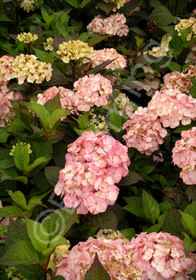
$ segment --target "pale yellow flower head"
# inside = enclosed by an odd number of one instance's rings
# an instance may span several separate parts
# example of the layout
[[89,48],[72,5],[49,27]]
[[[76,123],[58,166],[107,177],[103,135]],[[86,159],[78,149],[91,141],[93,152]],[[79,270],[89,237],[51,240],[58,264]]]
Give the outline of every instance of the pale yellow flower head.
[[180,20],[180,21],[176,26],[175,24],[175,28],[178,32],[178,35],[181,36],[182,32],[189,27],[191,27],[190,33],[189,33],[187,37],[187,41],[188,41],[192,40],[190,39],[196,37],[196,18],[192,17],[188,18],[190,19],[184,19]]
[[167,34],[163,35],[161,42],[161,45],[159,46],[153,47],[152,50],[147,51],[148,54],[152,55],[152,56],[157,58],[160,57],[164,56],[168,56],[169,48],[169,44],[172,39],[172,36],[170,34]]
[[24,32],[17,35],[17,40],[21,41],[19,42],[25,42],[23,43],[28,44],[37,40],[38,38],[39,37],[35,34],[33,34],[29,32],[28,33]]
[[20,7],[23,8],[24,11],[29,12],[35,10],[36,6],[35,5],[34,0],[22,0],[20,3]]
[[98,132],[107,133],[109,130],[109,128],[107,124],[106,123],[106,118],[102,115],[98,115],[94,114],[94,110],[93,109],[90,115],[90,120],[89,125],[93,125],[95,129],[95,133],[100,133]]
[[28,152],[28,154],[31,154],[32,153],[31,146],[29,143],[21,142],[17,143],[15,144],[17,145],[12,145],[12,147],[9,154],[10,156],[14,156],[16,147],[17,147],[19,143],[23,145],[21,146],[24,146]]
[[53,45],[53,41],[55,40],[51,37],[50,37],[48,38],[47,38],[46,42],[43,43],[44,47],[45,50],[48,51],[53,51],[54,50]]
[[119,9],[124,6],[124,4],[128,2],[130,0],[104,0],[105,3],[110,3],[115,4],[117,9]]
[[14,71],[13,74],[13,78],[19,79],[18,80],[18,84],[23,84],[26,78],[27,82],[41,84],[46,78],[46,82],[50,80],[52,75],[52,67],[50,63],[43,62],[38,60],[38,58],[34,55],[28,55],[21,54],[14,59],[13,66]]
[[92,47],[89,47],[87,43],[83,42],[84,41],[77,40],[73,41],[71,40],[67,42],[63,42],[63,43],[59,45],[59,49],[57,52],[58,55],[60,55],[61,59],[64,63],[69,63],[71,59],[72,60],[78,61],[81,58],[88,57],[88,56],[92,51]]

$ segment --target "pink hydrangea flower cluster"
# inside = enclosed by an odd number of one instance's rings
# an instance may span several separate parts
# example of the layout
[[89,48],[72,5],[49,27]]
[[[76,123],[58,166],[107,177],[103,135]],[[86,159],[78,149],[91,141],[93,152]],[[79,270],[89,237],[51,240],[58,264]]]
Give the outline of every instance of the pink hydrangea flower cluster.
[[179,126],[180,122],[184,125],[190,124],[191,120],[195,120],[196,118],[196,99],[189,95],[184,94],[178,89],[163,89],[159,92],[158,90],[155,94],[152,98],[152,99],[148,104],[148,109],[155,112],[156,114],[160,119],[160,120],[164,127],[168,127],[175,128]]
[[4,84],[7,84],[12,78],[13,69],[13,65],[14,57],[10,57],[10,56],[5,55],[0,58],[0,86]]
[[99,15],[97,16],[88,24],[87,29],[88,30],[93,33],[101,35],[107,35],[112,36],[116,35],[120,37],[128,35],[129,29],[127,25],[126,24],[126,19],[124,15],[125,14],[116,13],[107,18],[103,18]]
[[21,93],[17,92],[14,93],[13,91],[10,92],[6,84],[4,84],[0,86],[0,127],[4,127],[8,125],[10,118],[14,117],[15,115],[15,113],[12,107],[12,102],[15,102],[23,99]]
[[74,83],[74,88],[76,104],[75,105],[78,111],[89,111],[91,107],[95,105],[99,107],[107,105],[107,101],[110,95],[112,95],[112,86],[111,82],[100,74],[95,74],[97,75],[92,74],[88,76],[87,75],[81,78]]
[[188,94],[192,86],[192,83],[189,77],[190,76],[184,73],[181,73],[177,71],[175,71],[170,73],[169,73],[164,76],[164,81],[163,88],[170,89],[178,89],[183,93]]
[[159,145],[163,143],[163,139],[167,134],[167,130],[163,128],[160,122],[160,121],[155,113],[147,108],[144,108],[140,107],[130,116],[130,120],[126,121],[123,126],[124,127],[122,128],[127,130],[126,136],[125,134],[123,138],[124,138],[128,147],[132,147],[136,148],[139,152],[144,153],[147,155],[151,155],[153,152],[159,148]]
[[[75,109],[75,99],[74,92],[71,90],[63,87],[59,87],[53,86],[44,91],[44,93],[41,93],[37,95],[37,103],[43,105],[48,101],[54,98],[58,93],[59,95],[60,102],[61,104],[61,108],[64,109],[71,110],[73,113]],[[62,120],[65,118],[67,117],[63,117]]]
[[131,279],[136,280],[163,280],[167,279],[172,280],[188,280],[192,279],[189,275],[196,270],[196,255],[191,253],[187,257],[182,242],[179,238],[168,233],[159,232],[159,233],[154,232],[149,234],[145,233],[141,233],[134,238],[129,242],[125,242],[121,239],[115,239],[115,240],[100,238],[95,239],[90,238],[85,242],[79,242],[79,244],[73,247],[68,256],[67,254],[58,266],[57,264],[57,275],[61,275],[67,280],[83,280],[86,273],[92,264],[96,253],[100,261],[112,280],[127,280]]
[[85,111],[89,111],[94,105],[99,107],[107,105],[107,102],[110,95],[112,95],[112,85],[110,81],[98,73],[97,75],[92,74],[88,76],[87,75],[75,82],[74,85],[73,91],[62,87],[56,87],[54,86],[48,89],[42,94],[37,95],[38,99],[38,103],[43,105],[49,100],[53,98],[58,94],[59,94],[61,106],[64,109],[72,110],[72,112]]
[[130,164],[130,160],[128,156],[128,148],[112,137],[104,134],[96,134],[91,131],[85,131],[77,140],[68,146],[68,152],[66,155],[66,161],[64,169],[60,170],[59,179],[55,187],[55,193],[58,195],[64,196],[64,205],[69,208],[78,207],[77,212],[80,214],[87,214],[89,210],[92,214],[97,214],[105,211],[108,205],[113,205],[118,197],[119,190],[115,183],[118,183],[122,178],[128,174],[128,167]]
[[180,176],[183,180],[184,183],[189,185],[196,184],[196,126],[191,129],[186,131],[182,131],[181,136],[182,136],[181,140],[176,141],[175,146],[172,151],[173,155],[173,161],[178,167],[182,168],[182,171],[180,172]]
[[158,232],[160,233],[153,232],[149,234],[141,232],[136,238],[133,238],[129,244],[129,248],[134,252],[133,257],[136,264],[140,269],[143,273],[143,279],[149,280],[180,279],[191,279],[188,275],[195,271],[196,267],[196,255],[190,253],[187,257],[183,245],[183,241],[179,239],[179,238],[168,233]]
[[85,242],[79,242],[79,244],[73,247],[69,255],[65,257],[57,267],[57,275],[61,275],[67,280],[83,280],[86,273],[93,263],[96,252],[101,263],[110,276],[111,280],[123,279],[124,280],[128,279],[139,280],[143,280],[139,267],[136,267],[132,257],[133,253],[126,244],[123,240],[119,239],[112,240],[108,239],[96,239],[90,238]]
[[[115,59],[115,60],[105,67],[105,69],[109,69],[114,70],[120,68],[125,68],[126,66],[126,60],[124,56],[118,53],[115,49],[111,48],[105,48],[101,50],[93,50],[91,54],[87,57],[91,60],[93,68],[105,62]],[[89,59],[84,59],[86,60],[82,62],[87,62],[88,60]]]

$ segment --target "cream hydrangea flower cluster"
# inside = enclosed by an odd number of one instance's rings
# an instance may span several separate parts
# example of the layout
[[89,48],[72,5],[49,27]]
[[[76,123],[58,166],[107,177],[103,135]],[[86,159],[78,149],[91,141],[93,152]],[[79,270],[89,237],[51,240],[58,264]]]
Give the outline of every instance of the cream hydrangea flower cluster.
[[121,116],[124,114],[128,115],[131,118],[132,113],[133,115],[134,109],[131,103],[130,102],[129,98],[123,93],[119,93],[119,95],[113,100],[116,102],[118,111]]
[[52,67],[50,63],[43,62],[39,61],[37,57],[34,55],[25,54],[21,54],[14,59],[13,64],[14,70],[13,74],[13,78],[19,79],[18,80],[18,84],[23,84],[27,78],[27,82],[32,83],[36,83],[41,84],[46,78],[46,82],[50,80],[52,75]]
[[157,58],[165,56],[168,56],[169,50],[169,44],[172,39],[172,36],[170,34],[166,34],[164,35],[163,36],[161,41],[161,45],[159,46],[153,47],[152,50],[148,50],[147,53],[148,54],[152,56]]
[[132,257],[133,255],[133,251],[129,249],[129,248],[123,240],[119,239],[112,240],[110,239],[98,238],[96,239],[90,238],[85,242],[79,242],[79,244],[73,247],[69,255],[62,260],[61,264],[57,266],[57,275],[61,275],[67,280],[84,280],[86,273],[91,266],[94,260],[95,254],[97,254],[99,260],[109,275],[111,280],[116,280],[121,279],[126,280],[130,279],[137,280],[142,280],[143,278],[140,269],[136,266]]
[[15,115],[15,113],[12,107],[12,102],[15,102],[23,99],[21,93],[17,92],[14,93],[13,91],[10,92],[6,84],[0,86],[0,127],[4,127],[8,125],[10,118],[14,117]]
[[20,5],[21,8],[23,8],[23,10],[27,12],[34,11],[36,7],[34,1],[35,0],[21,0]]
[[158,149],[160,144],[163,144],[163,140],[164,138],[167,134],[167,130],[163,128],[157,116],[153,111],[146,108],[139,107],[131,116],[129,120],[124,123],[123,128],[127,130],[126,134],[122,137],[125,139],[127,147],[132,147],[136,148],[139,152],[144,153],[147,155],[151,155],[152,153]]
[[37,40],[38,38],[39,37],[35,34],[33,34],[29,32],[28,33],[24,32],[19,34],[18,34],[16,38],[18,40],[21,42],[25,42],[23,43],[28,44]]
[[180,173],[180,176],[185,184],[192,185],[196,184],[196,126],[191,129],[186,131],[182,131],[181,136],[181,140],[176,141],[175,146],[172,151],[173,155],[172,157],[173,159],[174,164],[183,169]]
[[48,51],[53,51],[54,49],[53,45],[54,39],[51,37],[50,37],[45,40],[47,41],[43,43],[44,47],[45,50]]
[[[98,50],[94,50],[90,53],[88,57],[91,61],[92,65],[93,68],[100,65],[101,64],[110,60],[115,60],[105,67],[105,69],[109,69],[113,70],[126,67],[126,61],[125,57],[117,52],[116,49],[110,48],[103,48],[105,49]],[[84,61],[84,63],[88,61],[86,58]]]
[[90,238],[85,242],[80,242],[72,248],[69,255],[65,255],[63,259],[59,265],[57,265],[57,275],[61,275],[67,280],[84,280],[86,273],[92,264],[96,253],[99,260],[109,275],[112,280],[167,280],[189,280],[194,279],[189,275],[196,270],[196,254],[189,253],[187,257],[182,242],[179,238],[168,233],[158,232],[160,233],[153,232],[149,234],[143,232],[139,234],[129,242],[119,239],[107,239],[102,236],[96,239]]
[[175,24],[175,28],[178,32],[178,35],[181,36],[182,32],[186,29],[190,27],[191,27],[190,33],[189,33],[187,37],[187,41],[188,41],[192,40],[190,39],[196,37],[196,19],[195,17],[191,17],[187,19],[181,19],[179,23],[176,26]]
[[82,41],[78,40],[71,40],[67,42],[63,42],[63,43],[59,45],[59,50],[58,48],[57,53],[61,58],[61,60],[65,63],[69,63],[71,59],[72,60],[77,61],[81,58],[88,57],[89,55],[92,51],[92,47],[89,47],[88,44]]
[[93,33],[101,35],[105,35],[114,36],[116,35],[120,37],[128,35],[129,29],[127,25],[126,24],[126,19],[124,15],[125,14],[116,13],[107,18],[103,18],[99,15],[97,16],[88,24],[87,29],[88,30]]
[[63,199],[65,207],[72,208],[77,208],[77,214],[86,214],[89,212],[93,214],[97,214],[106,211],[108,205],[113,205],[117,198],[120,189],[114,184],[119,182],[122,178],[128,174],[128,167],[130,164],[130,160],[128,156],[128,148],[112,137],[104,134],[96,134],[91,131],[85,131],[78,139],[68,146],[68,152],[65,157],[66,159],[65,167],[59,172],[59,180],[55,187],[55,193],[64,197]]
[[95,129],[95,133],[101,132],[106,134],[107,133],[109,132],[109,128],[107,124],[106,123],[106,118],[102,115],[100,115],[94,114],[94,110],[92,110],[90,114],[90,116],[89,125],[93,125]]
[[12,79],[13,69],[13,65],[14,57],[10,57],[10,56],[5,55],[0,58],[0,86],[3,85],[7,85],[8,82]]
[[119,9],[124,6],[125,3],[129,2],[129,0],[104,0],[105,3],[110,3],[115,4],[116,8]]

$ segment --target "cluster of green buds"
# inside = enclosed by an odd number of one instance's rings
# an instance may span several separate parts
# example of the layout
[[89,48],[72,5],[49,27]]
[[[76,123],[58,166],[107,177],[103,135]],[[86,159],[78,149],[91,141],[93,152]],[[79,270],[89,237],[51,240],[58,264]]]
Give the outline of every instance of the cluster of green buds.
[[8,279],[17,280],[28,280],[22,276],[18,271],[16,267],[12,266],[6,268],[5,269]]
[[17,143],[15,144],[17,145],[12,145],[12,147],[9,154],[10,156],[14,156],[16,147],[17,147],[19,143],[23,145],[26,149],[28,152],[28,154],[31,154],[32,153],[31,146],[29,143],[21,142]]
[[102,132],[107,133],[109,130],[107,123],[106,125],[106,120],[105,116],[99,114],[99,115],[94,114],[94,110],[92,110],[90,116],[90,118],[89,125],[93,125],[95,129],[95,133]]

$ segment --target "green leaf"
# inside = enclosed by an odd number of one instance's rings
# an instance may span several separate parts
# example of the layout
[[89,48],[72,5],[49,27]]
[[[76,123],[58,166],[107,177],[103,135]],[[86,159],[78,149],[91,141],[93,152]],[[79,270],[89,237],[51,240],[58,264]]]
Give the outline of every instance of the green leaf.
[[196,219],[194,217],[187,213],[183,212],[179,210],[180,213],[182,217],[182,223],[186,230],[188,230],[192,237],[195,238],[196,238]]
[[44,280],[45,278],[45,274],[43,270],[44,269],[41,269],[39,265],[33,264],[31,265],[20,265],[16,266],[17,269],[22,276],[26,278],[24,279],[31,280]]
[[[61,107],[60,98],[59,94],[57,94],[55,97],[47,101],[44,105],[44,106],[50,114],[54,112],[56,109],[60,109]],[[58,93],[60,92],[60,89],[59,91]]]
[[94,261],[92,265],[88,271],[87,272],[85,276],[84,280],[110,280],[109,274],[105,271],[102,265],[99,261],[97,254],[96,252],[95,256]]
[[177,32],[175,32],[172,39],[169,43],[169,48],[172,53],[175,56],[173,57],[177,57],[183,50],[183,42],[181,38],[181,37],[178,36]]
[[192,77],[189,76],[190,79],[192,83],[192,86],[189,92],[190,95],[191,93],[192,97],[196,98],[196,79]]
[[60,276],[56,276],[52,279],[55,280],[65,280],[64,277]]
[[22,240],[18,242],[9,247],[9,248],[0,260],[0,265],[12,266],[23,264],[34,264],[39,262],[39,258],[36,251],[34,249],[32,245],[29,241]]
[[19,191],[14,192],[10,190],[11,191],[8,191],[9,196],[10,196],[15,203],[22,208],[22,209],[27,210],[26,198],[25,197],[23,193]]
[[116,230],[118,225],[123,218],[125,217],[126,213],[126,211],[122,209],[119,205],[115,204],[112,206],[108,206],[106,211],[104,213],[96,214],[98,215],[88,214],[87,217],[87,222],[91,225],[95,226],[99,228],[104,228]]
[[50,116],[46,108],[40,104],[34,103],[26,103],[25,101],[24,105],[25,105],[33,111],[40,119],[43,125],[46,130],[50,127]]
[[70,110],[62,109],[58,109],[54,111],[51,116],[50,128],[53,130],[57,122],[63,117],[65,117],[69,114]]
[[8,22],[12,22],[12,20],[11,19],[7,17],[5,13],[0,13],[0,21],[3,22],[1,21]]
[[18,145],[16,145],[14,153],[14,159],[16,167],[20,170],[24,171],[27,166],[28,166],[30,159],[29,153],[26,147],[25,148],[21,142],[19,142]]
[[7,225],[0,225],[0,237],[4,234],[8,227]]
[[182,229],[183,229],[181,221],[181,217],[178,211],[179,210],[173,209],[175,208],[170,208],[168,211],[167,216],[166,214],[165,218],[163,222],[162,229],[165,232],[172,233],[170,234],[175,235],[179,237],[180,238],[182,238]]
[[32,49],[35,51],[35,55],[37,56],[39,60],[44,62],[53,64],[54,60],[54,54],[53,52],[49,52],[34,48]]
[[181,72],[182,70],[182,68],[178,63],[174,62],[170,62],[169,66],[168,64],[169,69],[173,72],[176,71]]
[[175,18],[168,9],[168,8],[162,5],[159,6],[153,10],[153,11],[150,16],[150,19],[156,21],[156,23],[160,26],[165,26],[170,24],[174,22],[175,20]]
[[185,213],[189,214],[195,218],[196,220],[196,201],[192,202],[191,204],[187,205],[187,206],[184,211]]
[[122,208],[137,216],[143,218],[145,218],[144,210],[142,204],[142,198],[137,196],[130,196],[132,197],[127,197],[125,198],[124,196],[124,198],[128,205],[127,205]]
[[140,181],[144,181],[144,180],[140,174],[134,171],[130,170],[127,176],[121,179],[121,182],[120,180],[119,185],[124,187],[132,185],[138,183]]
[[3,159],[5,160],[1,160],[0,163],[0,167],[1,169],[5,169],[15,166],[14,160],[12,159]]
[[75,209],[69,209],[63,208],[55,211],[51,214],[47,216],[44,219],[42,223],[45,228],[46,228],[49,235],[50,240],[54,239],[57,236],[63,236],[77,220],[77,210]]
[[9,136],[9,134],[7,132],[7,128],[5,127],[0,127],[0,143],[4,144],[5,143],[6,143]]
[[194,185],[192,186],[188,186],[185,191],[188,196],[194,201],[196,201],[196,189]]
[[79,4],[80,5],[78,0],[64,0],[72,6],[76,8],[79,8]]
[[186,254],[188,254],[190,252],[194,252],[196,249],[196,242],[193,242],[192,238],[187,234],[185,232],[183,233],[185,237],[184,240],[184,246]]
[[175,203],[174,202],[169,200],[166,200],[160,203],[159,204],[160,212],[163,213],[169,210],[170,208],[171,207],[176,208],[177,207]]
[[83,0],[81,4],[80,3],[80,8],[84,8],[87,4],[91,2],[93,0]]
[[26,175],[28,174],[28,176],[30,172],[38,166],[44,163],[46,163],[50,160],[48,158],[44,157],[40,157],[38,158],[30,165],[26,167],[24,171],[25,171]]
[[23,209],[19,208],[21,207],[15,206],[5,206],[1,208],[0,209],[0,217],[17,217],[21,216],[24,212]]
[[27,227],[27,231],[30,239],[36,251],[41,252],[47,248],[48,247],[49,239],[49,235],[47,230],[43,224],[39,223],[36,221],[31,220],[27,218],[26,219]]
[[60,245],[67,244],[68,244],[68,241],[63,237],[58,235],[56,236],[51,240],[49,244],[49,248],[53,248]]
[[20,221],[15,221],[11,219],[10,218],[9,223],[7,235],[5,246],[6,250],[13,245],[19,241],[29,241],[29,238],[27,233],[26,224],[24,222]]
[[47,248],[49,241],[49,234],[45,226],[42,224],[36,221],[26,218],[27,227],[27,231],[30,239],[33,245],[33,247],[37,250],[35,251],[41,252],[45,249]]
[[140,36],[145,37],[147,36],[146,32],[141,29],[138,27],[132,27],[129,29],[135,33]]
[[50,183],[54,188],[58,180],[59,176],[59,171],[63,168],[56,166],[47,166],[47,168],[46,166],[44,170],[45,174],[45,175],[49,183]]
[[122,233],[130,240],[135,236],[135,229],[133,228],[127,228],[120,231]]
[[160,212],[159,204],[157,202],[151,195],[144,190],[143,189],[142,196],[142,203],[144,211],[145,216],[152,224],[156,224],[155,223],[159,216]]
[[116,109],[111,109],[109,112],[109,123],[110,129],[116,132],[120,132],[122,129],[122,119],[119,113]]

